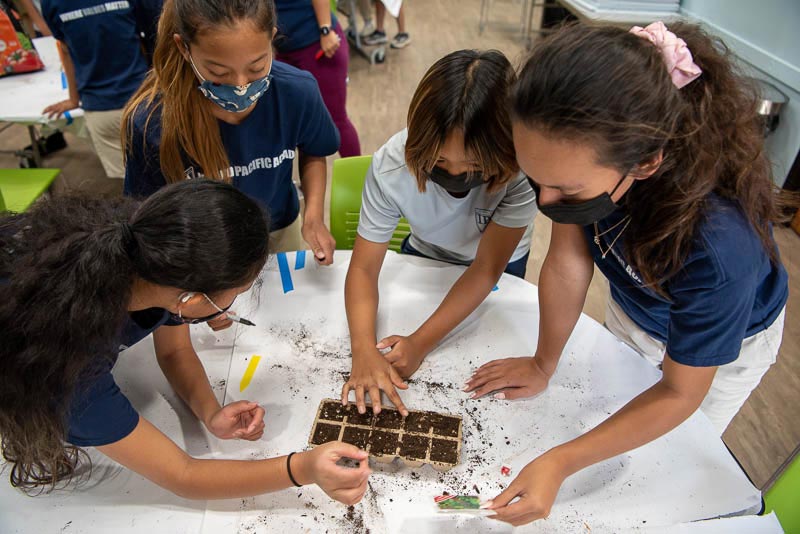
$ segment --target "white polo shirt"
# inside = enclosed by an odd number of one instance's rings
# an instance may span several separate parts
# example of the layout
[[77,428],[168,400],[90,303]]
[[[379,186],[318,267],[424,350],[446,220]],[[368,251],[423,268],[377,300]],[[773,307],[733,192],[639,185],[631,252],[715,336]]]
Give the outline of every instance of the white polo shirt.
[[365,180],[358,230],[359,236],[372,242],[383,243],[389,241],[401,217],[405,217],[413,230],[408,243],[424,255],[447,262],[469,264],[475,259],[480,239],[489,222],[511,228],[527,228],[510,261],[516,261],[529,252],[534,220],[537,210],[535,193],[522,173],[491,193],[486,185],[473,189],[463,198],[455,198],[439,185],[428,180],[424,194],[418,190],[417,181],[407,168],[405,158],[407,131],[403,130],[395,135],[375,153]]

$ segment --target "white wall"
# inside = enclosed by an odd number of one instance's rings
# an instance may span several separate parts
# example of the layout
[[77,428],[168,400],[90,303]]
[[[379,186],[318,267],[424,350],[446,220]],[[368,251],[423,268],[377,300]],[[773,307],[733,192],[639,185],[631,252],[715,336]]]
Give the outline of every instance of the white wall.
[[742,60],[757,70],[756,75],[772,83],[790,97],[790,104],[783,109],[780,127],[766,142],[774,167],[776,183],[781,186],[800,148],[800,0],[682,0],[682,13],[688,17],[702,23],[711,31],[719,35]]

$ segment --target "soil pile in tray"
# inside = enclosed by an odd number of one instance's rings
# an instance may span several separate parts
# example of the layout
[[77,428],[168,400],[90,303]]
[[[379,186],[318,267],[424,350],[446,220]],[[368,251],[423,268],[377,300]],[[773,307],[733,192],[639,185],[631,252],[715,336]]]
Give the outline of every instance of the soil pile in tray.
[[388,462],[399,456],[408,466],[417,466],[427,463],[440,470],[450,469],[459,463],[462,443],[462,418],[458,416],[427,411],[410,411],[406,419],[394,408],[383,408],[379,415],[374,415],[369,404],[365,414],[359,414],[355,405],[342,406],[341,401],[325,398],[320,404],[308,443],[313,446],[332,441],[340,440],[366,450],[378,460]]

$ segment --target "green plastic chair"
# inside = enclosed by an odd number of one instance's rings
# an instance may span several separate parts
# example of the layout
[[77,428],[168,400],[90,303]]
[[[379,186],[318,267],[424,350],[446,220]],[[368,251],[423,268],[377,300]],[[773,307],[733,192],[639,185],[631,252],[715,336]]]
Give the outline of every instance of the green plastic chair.
[[792,461],[770,489],[765,494],[765,513],[775,512],[785,533],[800,533],[800,496],[800,454]]
[[0,169],[0,195],[3,201],[2,211],[7,211],[19,213],[25,211],[42,195],[46,192],[60,173],[60,169],[32,168],[34,169]]
[[[331,232],[336,241],[338,249],[349,250],[353,248],[357,232],[361,205],[362,193],[366,174],[372,161],[372,156],[355,156],[357,157],[342,158],[335,160],[333,164],[330,208]],[[403,239],[412,231],[405,217],[401,219],[390,240],[389,249],[399,253]]]

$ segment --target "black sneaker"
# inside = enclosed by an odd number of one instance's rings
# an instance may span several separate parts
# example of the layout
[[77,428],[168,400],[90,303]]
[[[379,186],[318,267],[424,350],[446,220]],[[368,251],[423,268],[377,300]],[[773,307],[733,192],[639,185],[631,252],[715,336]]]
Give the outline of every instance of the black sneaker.
[[398,34],[391,40],[391,48],[396,49],[401,49],[410,44],[411,38],[409,34],[404,32]]
[[363,38],[364,44],[371,46],[376,45],[388,43],[388,39],[385,32],[376,30],[369,35]]

